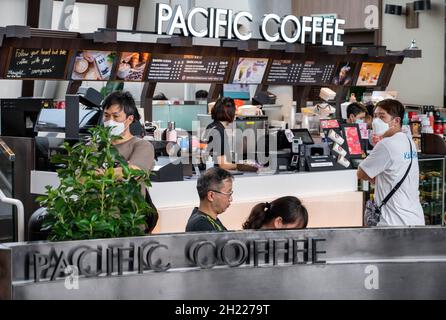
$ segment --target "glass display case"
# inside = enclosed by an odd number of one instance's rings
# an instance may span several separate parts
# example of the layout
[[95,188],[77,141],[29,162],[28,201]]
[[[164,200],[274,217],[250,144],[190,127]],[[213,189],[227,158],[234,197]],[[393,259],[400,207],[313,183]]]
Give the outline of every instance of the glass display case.
[[186,105],[182,105],[164,104],[160,105],[154,104],[153,107],[152,119],[156,119],[156,120],[161,122],[161,128],[167,128],[167,123],[174,120],[176,128],[180,128],[187,131],[192,131],[192,122],[197,120],[197,114],[207,114],[208,105],[207,104]]
[[[419,162],[419,182],[420,202],[424,213],[426,225],[446,225],[445,204],[445,157],[437,155],[420,155],[418,160]],[[358,190],[364,192],[364,203],[373,196],[374,190],[374,186],[368,182],[358,181]]]
[[445,210],[444,206],[445,194],[445,158],[441,156],[431,157],[433,156],[421,156],[419,159],[419,171],[420,177],[419,182],[420,202],[423,208],[425,217],[426,225],[445,225]]

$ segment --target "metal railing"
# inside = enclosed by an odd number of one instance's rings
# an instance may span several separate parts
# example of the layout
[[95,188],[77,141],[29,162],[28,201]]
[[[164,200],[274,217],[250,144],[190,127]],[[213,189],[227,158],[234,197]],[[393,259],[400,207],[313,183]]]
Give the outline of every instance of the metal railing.
[[[16,223],[17,229],[17,241],[20,242],[24,241],[24,231],[25,233],[24,224],[24,206],[22,201],[6,196],[3,190],[0,189],[0,202],[16,206],[17,210],[16,209],[17,215]],[[1,137],[0,139],[0,153],[4,155],[7,159],[7,160],[13,164],[15,161],[15,154],[7,144]],[[3,172],[0,172],[0,179],[7,188],[12,191],[13,189],[12,185],[13,185],[12,181],[10,182],[4,174]]]
[[8,204],[15,205],[17,208],[17,241],[20,242],[24,241],[24,208],[23,204],[20,200],[7,197],[3,192],[4,191],[0,190],[0,201]]
[[15,154],[1,137],[0,140],[0,150],[7,158],[10,162],[14,162],[15,160]]

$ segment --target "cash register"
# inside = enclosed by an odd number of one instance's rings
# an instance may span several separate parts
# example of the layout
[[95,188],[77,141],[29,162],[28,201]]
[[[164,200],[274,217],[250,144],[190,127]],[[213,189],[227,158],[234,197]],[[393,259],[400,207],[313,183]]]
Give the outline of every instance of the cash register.
[[[277,167],[278,171],[321,171],[326,170],[339,169],[339,165],[336,163],[336,159],[331,153],[328,144],[324,143],[315,144],[310,132],[306,129],[289,129],[287,130],[279,130],[277,133]],[[270,154],[274,153],[270,149]]]

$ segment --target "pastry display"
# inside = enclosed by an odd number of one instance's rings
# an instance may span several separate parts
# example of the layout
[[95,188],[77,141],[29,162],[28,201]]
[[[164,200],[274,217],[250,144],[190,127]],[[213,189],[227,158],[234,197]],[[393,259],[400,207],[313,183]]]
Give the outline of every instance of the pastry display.
[[120,58],[117,74],[117,79],[125,81],[143,81],[144,74],[149,57],[149,53],[129,52],[122,52]]

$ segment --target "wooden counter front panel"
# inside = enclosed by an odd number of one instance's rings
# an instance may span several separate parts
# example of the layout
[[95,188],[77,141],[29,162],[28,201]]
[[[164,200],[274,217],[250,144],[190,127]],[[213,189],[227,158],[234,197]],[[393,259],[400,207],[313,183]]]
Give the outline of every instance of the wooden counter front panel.
[[[300,198],[306,207],[309,214],[309,219],[308,228],[314,228],[337,227],[361,227],[363,220],[363,207],[362,202],[363,196],[362,192],[347,192],[345,193],[324,195],[322,196],[304,196]],[[192,211],[193,207],[189,206],[181,206],[183,207],[159,208],[159,221],[153,233],[157,233],[184,232],[187,221]],[[241,230],[243,222],[248,218],[251,208],[259,202],[239,202],[237,203],[232,203],[226,212],[220,215],[219,218],[228,230]],[[265,199],[265,201],[271,201],[275,199]]]

